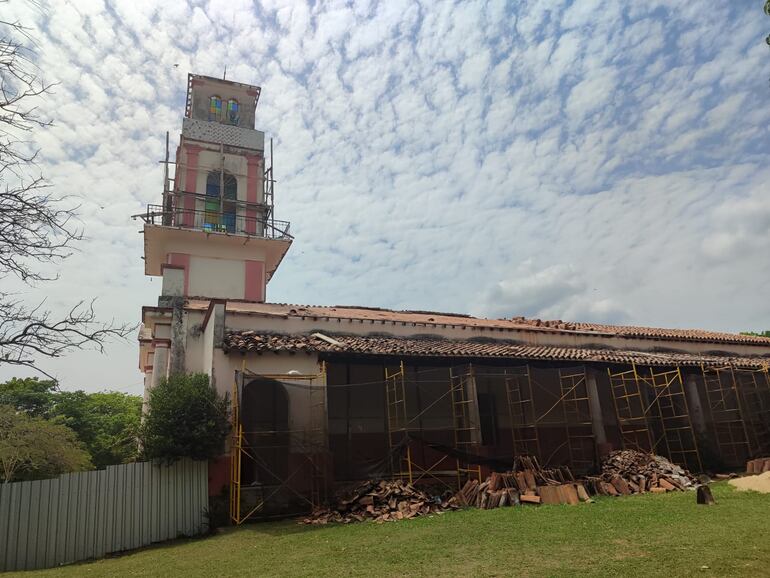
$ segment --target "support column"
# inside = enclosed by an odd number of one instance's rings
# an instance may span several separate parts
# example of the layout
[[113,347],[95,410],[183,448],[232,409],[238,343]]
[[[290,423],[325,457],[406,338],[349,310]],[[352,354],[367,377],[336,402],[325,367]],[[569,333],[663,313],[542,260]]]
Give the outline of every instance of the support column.
[[186,316],[184,310],[184,297],[172,297],[171,351],[169,369],[169,373],[174,374],[180,374],[185,372],[186,364]]
[[481,435],[481,423],[478,402],[478,397],[477,386],[475,378],[475,370],[473,365],[469,364],[469,374],[466,382],[467,388],[467,399],[470,403],[468,405],[468,415],[471,422],[468,427],[473,428],[471,432],[471,440],[480,447],[482,442]]
[[154,345],[155,349],[153,357],[152,388],[156,387],[160,382],[161,379],[167,377],[167,373],[169,357],[169,343],[165,342],[159,342]]
[[698,391],[696,375],[691,373],[686,376],[685,383],[686,395],[690,412],[690,418],[695,429],[699,434],[703,434],[707,432],[706,418]]
[[596,380],[592,370],[586,369],[586,375],[587,393],[591,411],[592,425],[592,430],[597,446],[606,446],[607,442],[606,433],[600,401],[598,393],[598,388]]

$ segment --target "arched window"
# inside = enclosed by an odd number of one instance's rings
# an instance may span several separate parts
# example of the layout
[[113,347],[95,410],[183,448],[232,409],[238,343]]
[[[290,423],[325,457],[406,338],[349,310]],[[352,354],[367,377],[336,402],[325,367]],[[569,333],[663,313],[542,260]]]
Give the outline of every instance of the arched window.
[[239,105],[238,101],[234,99],[230,99],[227,104],[227,120],[230,124],[237,125],[239,124]]
[[[207,175],[204,230],[209,230],[234,233],[236,229],[236,216],[237,182],[234,176],[226,172],[223,174],[219,171],[212,171]],[[224,194],[220,200],[220,185],[224,183]]]
[[220,97],[216,96],[210,96],[209,117],[210,121],[216,120],[220,120],[222,117],[222,102]]

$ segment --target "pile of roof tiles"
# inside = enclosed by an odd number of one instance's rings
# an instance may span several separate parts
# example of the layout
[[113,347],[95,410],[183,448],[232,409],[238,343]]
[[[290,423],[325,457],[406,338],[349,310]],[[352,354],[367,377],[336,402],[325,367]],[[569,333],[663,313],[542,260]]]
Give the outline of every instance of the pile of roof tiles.
[[228,349],[234,349],[245,352],[285,351],[289,352],[294,351],[314,351],[317,349],[315,339],[311,336],[299,335],[261,334],[254,331],[229,332],[225,338],[225,347]]
[[747,462],[746,473],[749,474],[759,474],[770,471],[770,457],[764,457],[751,460]]
[[590,501],[590,496],[581,482],[575,480],[568,468],[541,468],[534,457],[518,457],[513,471],[504,473],[493,473],[483,482],[473,479],[467,482],[454,498],[459,505],[487,509],[524,504],[576,504]]
[[698,480],[686,470],[659,455],[632,450],[624,450],[611,453],[603,462],[600,476],[586,478],[586,485],[596,494],[613,496],[635,494],[650,492],[655,493],[665,493],[671,491],[681,491],[689,489],[695,489],[698,484]]
[[301,521],[306,524],[326,524],[330,522],[342,523],[361,522],[368,519],[380,522],[402,520],[430,514],[439,514],[459,507],[451,500],[443,500],[432,497],[409,484],[397,480],[391,481],[367,481],[358,486],[344,498],[339,500],[335,508],[317,510]]

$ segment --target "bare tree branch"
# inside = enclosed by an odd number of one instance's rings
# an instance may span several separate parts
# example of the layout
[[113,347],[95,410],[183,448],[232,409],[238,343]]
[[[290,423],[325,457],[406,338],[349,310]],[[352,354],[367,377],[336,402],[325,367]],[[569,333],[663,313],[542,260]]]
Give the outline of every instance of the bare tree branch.
[[[0,20],[0,281],[11,275],[28,284],[55,280],[59,275],[50,268],[60,264],[72,254],[75,243],[83,238],[82,229],[77,226],[77,206],[73,206],[69,198],[51,193],[50,186],[39,173],[36,165],[37,153],[29,139],[36,129],[49,127],[51,122],[42,116],[36,104],[40,97],[51,91],[53,84],[44,81],[29,45],[34,43],[30,30],[17,21]],[[44,307],[44,302],[31,307],[9,293],[0,293],[0,363],[32,368],[45,374],[38,366],[39,359],[60,357],[75,350],[92,348],[103,353],[105,342],[113,338],[124,338],[136,328],[123,324],[98,322],[92,302],[81,301],[62,316],[56,316]]]
[[134,329],[130,326],[98,322],[93,307],[93,302],[80,302],[61,318],[55,318],[41,303],[32,309],[19,300],[14,300],[10,295],[0,295],[0,363],[31,367],[35,367],[35,356],[58,358],[74,350],[88,348],[103,352],[105,340],[116,337],[123,338]]

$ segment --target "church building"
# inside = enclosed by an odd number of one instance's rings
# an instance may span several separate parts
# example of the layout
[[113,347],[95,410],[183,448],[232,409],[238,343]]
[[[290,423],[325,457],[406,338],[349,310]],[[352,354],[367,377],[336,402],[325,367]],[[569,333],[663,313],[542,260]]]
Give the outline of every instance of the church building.
[[770,454],[770,338],[699,330],[667,329],[517,318],[491,319],[428,311],[399,311],[370,307],[280,304],[280,295],[267,296],[268,285],[295,240],[288,222],[276,219],[271,142],[256,128],[261,87],[198,75],[189,75],[185,110],[175,161],[168,163],[160,204],[148,206],[143,218],[145,274],[163,279],[157,304],[142,308],[139,366],[145,377],[145,396],[162,378],[175,373],[204,372],[219,392],[231,396],[233,431],[222,459],[210,465],[210,494],[228,493],[233,522],[279,513],[301,513],[322,502],[339,485],[372,478],[394,477],[451,491],[470,477],[510,467],[515,456],[535,456],[543,466],[567,466],[576,474],[594,471],[602,456],[613,449],[632,448],[660,453],[696,472],[740,467],[749,458]]

